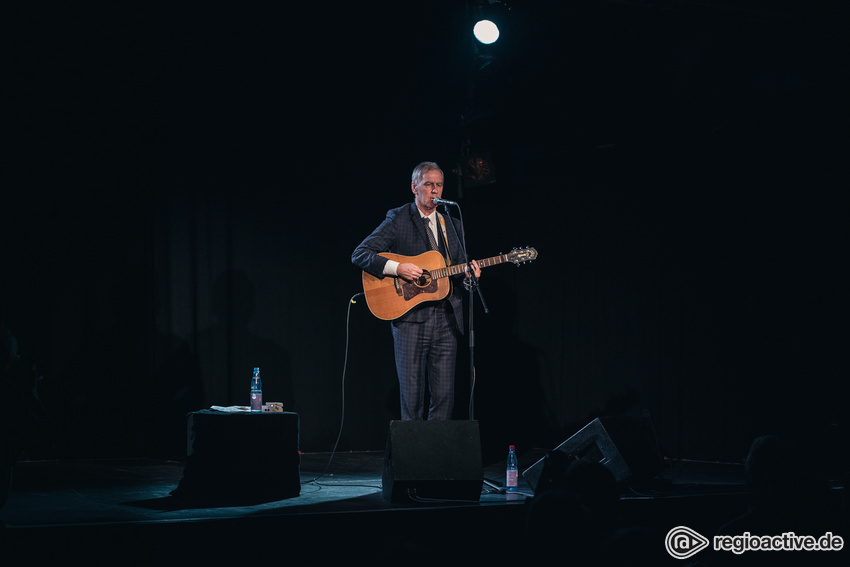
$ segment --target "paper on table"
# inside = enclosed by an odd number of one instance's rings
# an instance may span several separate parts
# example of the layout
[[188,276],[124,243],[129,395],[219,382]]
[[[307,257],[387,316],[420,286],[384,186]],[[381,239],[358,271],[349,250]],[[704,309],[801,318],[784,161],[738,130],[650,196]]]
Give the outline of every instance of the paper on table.
[[246,406],[211,406],[211,409],[224,412],[250,412],[250,407]]

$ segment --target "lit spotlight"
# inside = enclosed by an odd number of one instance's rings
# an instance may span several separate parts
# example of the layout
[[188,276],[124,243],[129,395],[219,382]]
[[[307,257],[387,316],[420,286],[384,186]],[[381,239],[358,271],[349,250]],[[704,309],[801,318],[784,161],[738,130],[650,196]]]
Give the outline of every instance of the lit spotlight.
[[477,40],[484,44],[491,44],[498,40],[499,36],[499,29],[491,20],[480,20],[474,25],[473,32]]

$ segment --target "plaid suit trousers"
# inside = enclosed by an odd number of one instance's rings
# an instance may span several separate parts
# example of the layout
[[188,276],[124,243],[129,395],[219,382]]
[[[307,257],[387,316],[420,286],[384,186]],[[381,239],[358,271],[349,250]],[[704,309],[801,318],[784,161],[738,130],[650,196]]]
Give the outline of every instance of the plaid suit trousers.
[[400,388],[401,416],[403,420],[422,420],[426,418],[424,409],[426,386],[431,397],[427,415],[428,420],[451,420],[454,404],[455,373],[459,335],[452,308],[446,301],[425,304],[419,308],[429,310],[427,319],[421,323],[393,321],[392,326],[396,365]]

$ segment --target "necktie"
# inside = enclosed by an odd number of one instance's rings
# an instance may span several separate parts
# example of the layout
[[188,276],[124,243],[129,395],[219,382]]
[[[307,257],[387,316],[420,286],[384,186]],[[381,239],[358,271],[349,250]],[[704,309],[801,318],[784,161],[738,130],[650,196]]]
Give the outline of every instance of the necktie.
[[439,248],[430,224],[430,219],[424,216],[422,219],[425,225],[426,232],[428,236],[431,246],[432,250],[439,250]]

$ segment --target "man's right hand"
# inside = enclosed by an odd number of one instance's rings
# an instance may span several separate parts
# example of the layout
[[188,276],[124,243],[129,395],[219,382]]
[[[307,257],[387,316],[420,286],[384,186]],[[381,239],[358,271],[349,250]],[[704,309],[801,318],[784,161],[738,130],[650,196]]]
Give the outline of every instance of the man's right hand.
[[407,281],[412,281],[422,276],[423,270],[415,264],[409,263],[400,263],[397,269],[398,276]]

